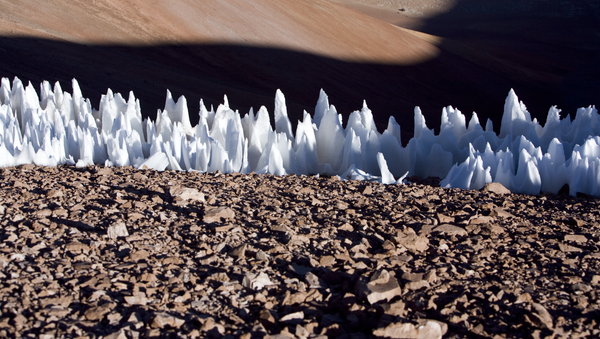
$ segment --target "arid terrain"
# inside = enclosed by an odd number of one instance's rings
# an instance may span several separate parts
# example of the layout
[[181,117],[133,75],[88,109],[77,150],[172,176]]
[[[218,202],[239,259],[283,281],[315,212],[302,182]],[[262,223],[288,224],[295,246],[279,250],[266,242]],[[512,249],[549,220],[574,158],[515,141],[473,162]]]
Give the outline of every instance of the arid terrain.
[[501,193],[495,188],[485,192],[439,188],[423,184],[390,185],[325,178],[289,176],[207,174],[97,167],[78,169],[74,167],[45,168],[28,165],[0,170],[0,238],[1,314],[0,337],[142,338],[146,337],[313,338],[510,338],[594,338],[600,336],[600,295],[600,243],[599,202],[598,198],[542,195],[530,196]]
[[[102,167],[39,167],[27,165],[0,169],[0,337],[81,338],[213,337],[242,338],[591,338],[600,337],[600,200],[588,196],[548,195],[528,196],[502,192],[502,186],[476,191],[438,188],[436,180],[413,179],[408,185],[386,185],[318,177],[173,172]],[[141,101],[143,114],[154,119],[157,109],[163,109],[166,90],[187,97],[191,112],[197,112],[199,99],[217,106],[227,94],[232,108],[245,112],[265,104],[271,113],[276,88],[283,89],[293,124],[305,110],[312,113],[321,87],[340,112],[346,116],[366,99],[381,132],[392,114],[401,125],[404,141],[412,136],[414,106],[421,106],[430,127],[438,127],[442,106],[453,105],[464,112],[477,111],[482,122],[491,117],[498,129],[504,100],[511,87],[542,122],[551,104],[573,114],[576,107],[599,103],[600,7],[595,1],[362,0],[150,1],[10,1],[0,0],[0,76],[38,83],[43,80],[59,81],[67,91],[74,77],[95,108],[107,88],[126,94],[132,89]]]

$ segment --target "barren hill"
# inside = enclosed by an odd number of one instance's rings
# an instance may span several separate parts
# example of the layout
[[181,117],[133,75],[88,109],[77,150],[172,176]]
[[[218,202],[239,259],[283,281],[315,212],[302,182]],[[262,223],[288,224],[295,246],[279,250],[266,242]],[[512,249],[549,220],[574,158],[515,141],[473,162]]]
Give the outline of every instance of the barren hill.
[[[514,88],[535,116],[544,120],[548,107],[555,104],[571,112],[577,107],[594,103],[597,84],[592,61],[598,54],[593,20],[578,20],[581,15],[595,15],[593,9],[575,12],[564,20],[542,16],[529,20],[532,12],[482,10],[472,1],[391,1],[339,0],[340,4],[324,0],[196,1],[63,1],[2,1],[0,5],[0,76],[9,77],[17,76],[36,85],[40,80],[59,81],[68,90],[71,78],[78,78],[85,96],[96,106],[100,95],[110,87],[116,92],[128,93],[131,89],[141,101],[144,115],[154,118],[156,109],[163,107],[166,90],[170,89],[175,96],[186,95],[192,112],[197,112],[200,97],[209,105],[221,103],[223,94],[228,94],[232,106],[243,113],[264,104],[271,112],[275,90],[279,87],[285,93],[292,122],[300,118],[303,110],[312,113],[320,88],[325,89],[334,105],[345,115],[361,107],[364,98],[373,111],[380,129],[386,128],[388,116],[394,115],[402,127],[405,141],[412,135],[414,106],[421,106],[431,127],[437,127],[442,106],[453,105],[468,114],[476,110],[483,124],[488,116],[498,124],[508,89]],[[430,35],[414,34],[394,24],[422,31]],[[573,24],[574,31],[562,29],[555,22]]]

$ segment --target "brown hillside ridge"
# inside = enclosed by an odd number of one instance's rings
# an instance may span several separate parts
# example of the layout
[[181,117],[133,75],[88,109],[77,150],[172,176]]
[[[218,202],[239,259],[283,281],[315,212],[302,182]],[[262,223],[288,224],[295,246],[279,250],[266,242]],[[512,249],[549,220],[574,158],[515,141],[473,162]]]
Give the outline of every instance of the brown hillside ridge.
[[155,119],[157,109],[163,109],[166,90],[170,89],[176,98],[184,94],[189,102],[192,124],[198,121],[199,100],[216,107],[227,93],[232,107],[243,114],[264,104],[272,113],[274,92],[279,88],[285,93],[292,125],[302,119],[304,110],[312,114],[321,88],[325,90],[340,113],[347,117],[352,111],[362,108],[363,98],[373,111],[376,124],[382,132],[392,114],[401,126],[404,143],[413,135],[413,107],[420,106],[431,129],[439,126],[442,106],[456,106],[469,117],[476,110],[483,125],[490,117],[498,130],[506,93],[512,88],[527,105],[533,116],[544,122],[550,105],[556,105],[573,116],[577,108],[597,103],[599,46],[598,25],[600,13],[598,2],[587,0],[566,5],[561,1],[488,0],[483,7],[479,0],[372,0],[293,0],[151,1],[78,0],[18,1],[0,0],[0,77],[17,77],[36,86],[43,80],[58,81],[68,91],[72,78],[78,79],[84,93],[98,109],[99,97],[109,88],[126,96],[131,90],[141,100],[143,116]]
[[250,2],[241,0],[209,1],[179,0],[149,2],[140,0],[120,1],[73,1],[53,0],[44,1],[0,1],[3,11],[0,15],[0,34],[7,36],[31,36],[89,44],[113,44],[134,45],[220,43],[282,48],[350,61],[402,64],[411,64],[431,59],[437,55],[437,48],[382,21],[325,0],[298,1],[286,0],[263,0]]
[[600,202],[597,198],[545,195],[531,196],[503,193],[491,187],[488,192],[448,189],[419,184],[395,185],[290,175],[281,176],[161,171],[98,167],[77,168],[66,166],[52,168],[27,165],[0,170],[0,337],[144,338],[148,337],[313,338],[597,338],[600,334],[600,273]]
[[[239,0],[209,1],[62,1],[0,1],[0,46],[3,56],[0,73],[4,77],[18,76],[25,82],[60,81],[67,89],[72,78],[78,78],[86,95],[95,99],[109,88],[125,94],[133,90],[142,103],[144,116],[155,118],[156,110],[163,108],[166,90],[170,89],[176,97],[185,94],[191,106],[192,122],[197,121],[198,103],[201,98],[209,105],[218,105],[227,93],[234,108],[246,114],[250,107],[271,106],[276,89],[280,88],[286,93],[293,123],[302,118],[303,109],[313,113],[319,90],[323,87],[336,102],[336,107],[346,114],[361,107],[364,98],[375,108],[389,107],[378,121],[381,128],[385,128],[389,115],[401,113],[392,102],[407,101],[407,133],[412,133],[412,110],[417,103],[409,93],[392,85],[408,74],[395,74],[388,67],[410,67],[438,57],[439,49],[430,43],[378,19],[325,0],[296,1],[288,0],[243,1]],[[392,93],[405,93],[406,98],[396,98]]]

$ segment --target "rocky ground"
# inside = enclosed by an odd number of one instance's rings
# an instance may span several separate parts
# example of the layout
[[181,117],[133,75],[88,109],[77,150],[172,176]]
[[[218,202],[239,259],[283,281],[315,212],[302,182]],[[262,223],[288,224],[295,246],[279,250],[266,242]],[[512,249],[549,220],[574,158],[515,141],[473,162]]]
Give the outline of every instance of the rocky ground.
[[126,168],[23,167],[0,169],[0,337],[81,338],[209,337],[250,338],[364,338],[368,337],[441,338],[591,338],[600,336],[600,238],[599,199],[591,197],[506,195],[493,188],[487,192],[447,189],[422,184],[390,185],[314,177],[139,171]]

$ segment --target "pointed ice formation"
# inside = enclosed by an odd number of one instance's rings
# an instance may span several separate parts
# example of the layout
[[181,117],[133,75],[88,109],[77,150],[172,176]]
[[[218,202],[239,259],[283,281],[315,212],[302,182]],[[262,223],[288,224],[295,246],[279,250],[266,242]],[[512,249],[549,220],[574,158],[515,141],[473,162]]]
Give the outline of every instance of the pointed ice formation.
[[25,85],[16,77],[12,83],[4,77],[0,83],[0,166],[14,166],[29,163],[46,166],[69,164],[81,167],[96,164],[142,168],[250,173],[338,175],[345,179],[376,180],[388,184],[400,182],[408,175],[441,177],[441,186],[477,189],[492,181],[501,183],[515,193],[536,194],[540,192],[556,193],[565,185],[569,185],[570,194],[585,193],[600,197],[600,116],[594,106],[578,109],[572,121],[569,115],[561,120],[559,108],[551,107],[544,127],[536,121],[512,90],[507,95],[499,136],[495,134],[490,120],[482,128],[477,114],[473,113],[467,125],[465,114],[450,106],[443,108],[439,135],[429,128],[419,107],[414,110],[414,136],[405,147],[401,143],[400,127],[391,116],[386,130],[381,133],[375,128],[373,113],[364,102],[361,110],[351,113],[344,129],[341,116],[329,102],[327,95],[321,90],[313,119],[306,111],[293,134],[283,93],[278,90],[275,95],[274,130],[271,125],[269,113],[263,105],[255,115],[253,108],[242,119],[238,112],[231,109],[226,96],[215,112],[200,101],[199,125],[191,126],[186,98],[182,96],[176,102],[168,91],[164,110],[158,110],[156,120],[142,119],[140,103],[131,91],[127,99],[109,89],[101,98],[98,110],[93,109],[89,99],[85,99],[76,80],[72,81],[73,93],[64,92],[59,83],[41,82],[39,96],[31,84]]

